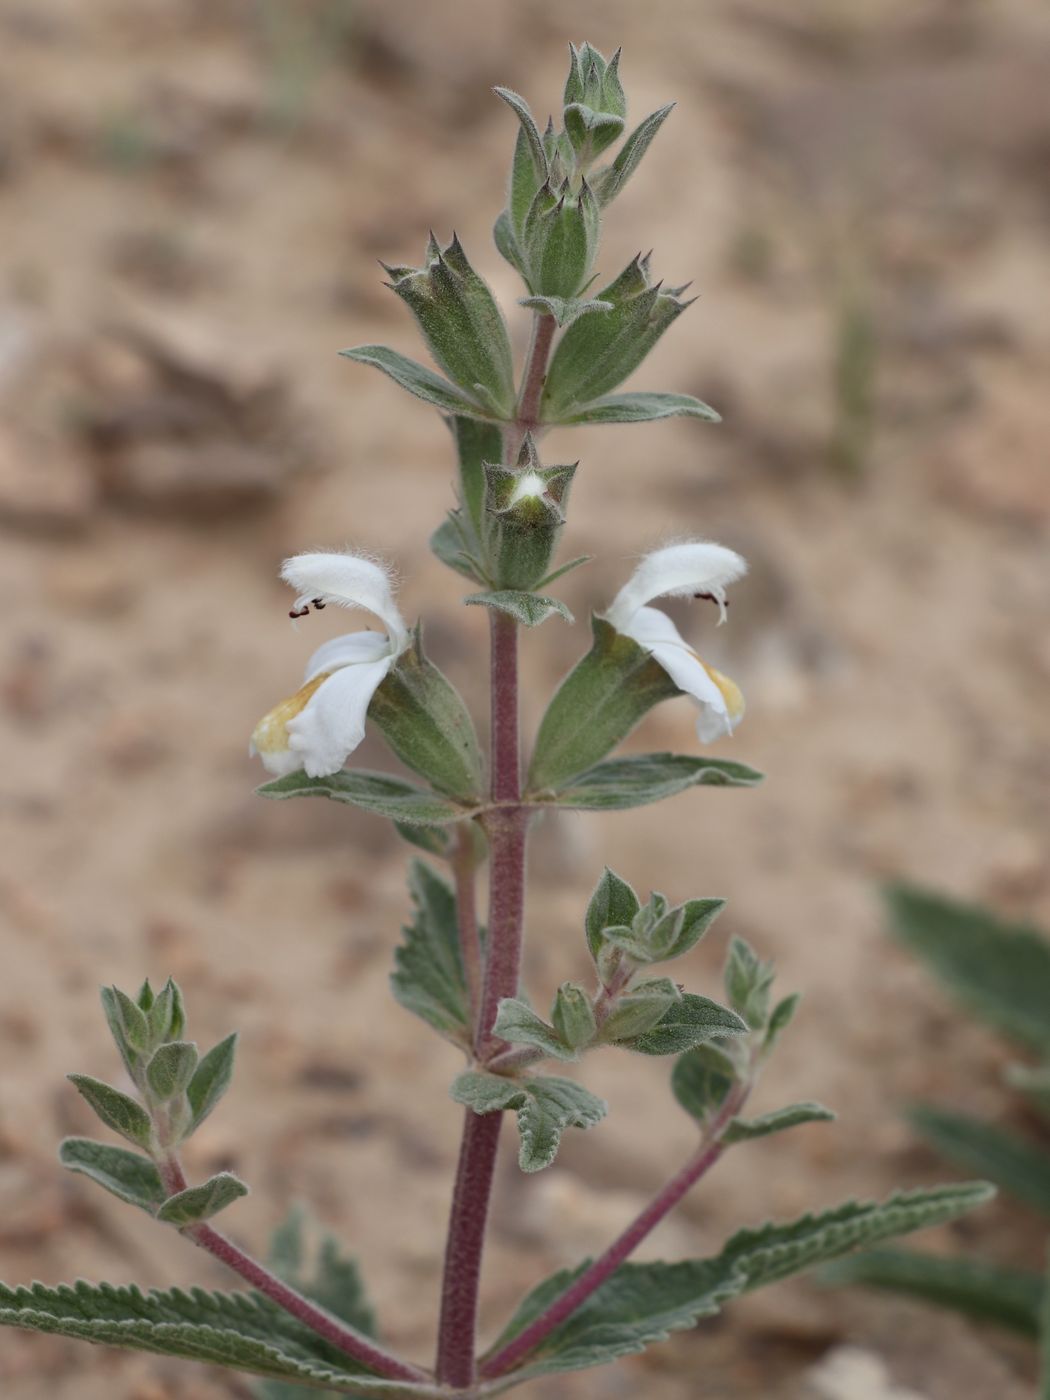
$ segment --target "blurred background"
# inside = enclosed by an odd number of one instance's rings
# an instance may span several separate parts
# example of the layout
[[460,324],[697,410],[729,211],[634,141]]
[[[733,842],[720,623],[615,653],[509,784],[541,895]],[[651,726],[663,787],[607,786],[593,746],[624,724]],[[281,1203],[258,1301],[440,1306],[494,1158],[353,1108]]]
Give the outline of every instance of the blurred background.
[[[383,286],[376,260],[419,262],[428,230],[459,236],[508,306],[518,347],[528,331],[515,277],[490,243],[517,124],[489,87],[519,89],[542,119],[559,100],[569,39],[626,49],[622,69],[634,120],[673,97],[679,105],[607,221],[603,273],[652,246],[654,273],[700,293],[631,384],[699,394],[725,415],[720,427],[682,421],[550,435],[547,460],[582,460],[564,550],[597,556],[560,587],[579,619],[607,602],[640,551],[676,533],[711,536],[746,553],[752,568],[717,636],[708,609],[675,615],[748,696],[748,719],[720,751],[769,773],[758,792],[697,791],[654,810],[548,822],[535,841],[527,986],[540,1002],[585,967],[581,911],[606,859],[642,891],[727,896],[730,908],[682,976],[714,993],[728,933],[748,937],[806,1000],[757,1101],[820,1098],[841,1120],[737,1151],[651,1244],[651,1256],[712,1251],[736,1226],[947,1174],[899,1117],[909,1097],[996,1106],[1003,1049],[961,1018],[883,931],[878,884],[902,874],[1047,924],[1046,802],[1050,766],[1047,409],[1050,356],[1050,12],[1028,0],[741,0],[492,4],[481,0],[1,0],[0,12],[0,693],[5,755],[0,773],[0,1277],[226,1284],[216,1264],[55,1163],[58,1137],[93,1129],[64,1072],[117,1073],[95,989],[173,974],[185,988],[197,1039],[243,1033],[235,1088],[192,1145],[192,1172],[233,1168],[255,1187],[229,1223],[256,1251],[295,1198],[360,1254],[389,1339],[418,1356],[429,1355],[444,1222],[461,1118],[445,1096],[459,1059],[386,995],[409,850],[384,822],[330,804],[261,802],[246,740],[260,714],[297,687],[306,655],[341,625],[331,612],[290,629],[278,562],[299,547],[361,545],[397,561],[407,616],[425,611],[430,651],[481,707],[486,623],[424,546],[450,500],[451,444],[434,411],[335,351],[375,339],[420,355],[407,311]],[[619,1368],[535,1384],[536,1397],[1010,1400],[1031,1394],[1029,1353],[948,1317],[803,1281],[783,1285]],[[504,1161],[486,1283],[485,1326],[496,1328],[529,1282],[609,1240],[689,1148],[692,1132],[658,1063],[609,1054],[587,1065],[587,1082],[612,1102],[608,1122],[566,1142],[556,1170],[528,1180]],[[0,1375],[12,1400],[208,1400],[249,1394],[246,1383],[194,1366],[4,1331]],[[991,1245],[1001,1256],[1039,1268],[1042,1240],[1002,1204],[961,1222],[932,1246]],[[555,619],[523,642],[529,722],[586,638]],[[685,703],[660,706],[634,742],[647,749],[693,747],[692,711]],[[828,1362],[846,1341],[868,1355],[852,1381]],[[372,738],[357,760],[374,768],[390,761]]]

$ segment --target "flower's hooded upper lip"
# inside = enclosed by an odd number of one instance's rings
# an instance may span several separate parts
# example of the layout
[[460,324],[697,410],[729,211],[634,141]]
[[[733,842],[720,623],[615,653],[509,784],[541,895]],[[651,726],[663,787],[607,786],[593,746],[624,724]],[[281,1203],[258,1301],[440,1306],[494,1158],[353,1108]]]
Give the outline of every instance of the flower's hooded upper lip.
[[631,620],[641,607],[659,597],[707,594],[719,604],[721,621],[725,620],[725,591],[727,586],[744,575],[747,570],[746,561],[734,551],[709,541],[699,541],[671,545],[651,552],[643,558],[608,610],[607,618],[619,631],[629,632]]
[[281,578],[296,590],[298,609],[316,600],[348,608],[361,608],[371,612],[384,623],[393,653],[400,653],[408,644],[408,631],[394,599],[390,573],[376,562],[350,554],[314,552],[301,554],[285,560],[281,570]]

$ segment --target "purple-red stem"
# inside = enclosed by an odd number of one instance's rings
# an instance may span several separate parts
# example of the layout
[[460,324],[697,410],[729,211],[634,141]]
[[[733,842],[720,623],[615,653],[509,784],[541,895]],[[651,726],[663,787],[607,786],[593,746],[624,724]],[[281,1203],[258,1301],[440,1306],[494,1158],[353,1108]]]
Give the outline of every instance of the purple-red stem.
[[527,432],[534,432],[539,425],[539,408],[547,370],[547,364],[556,327],[555,318],[547,315],[538,315],[535,319],[531,344],[520,396],[516,427],[522,436]]
[[[483,1062],[506,1045],[491,1034],[501,998],[517,995],[520,973],[528,812],[521,804],[521,768],[518,702],[518,627],[513,618],[497,610],[491,610],[491,795],[494,805],[484,824],[489,845],[489,915],[484,974],[475,1034],[476,1057]],[[477,1115],[467,1108],[446,1246],[436,1373],[439,1382],[467,1390],[476,1383],[475,1346],[481,1263],[502,1118],[500,1113]],[[504,432],[508,463],[515,461],[523,436],[538,427],[540,403],[556,324],[552,316],[537,316],[523,377],[516,421]]]
[[744,1083],[731,1094],[709,1127],[699,1150],[665,1186],[608,1249],[562,1294],[538,1317],[504,1347],[482,1363],[481,1374],[484,1378],[494,1378],[512,1370],[611,1277],[641,1242],[718,1160],[725,1149],[721,1137],[730,1120],[740,1111],[751,1085]]
[[[315,1333],[379,1376],[419,1384],[429,1383],[430,1378],[423,1371],[397,1359],[365,1336],[317,1306],[285,1283],[208,1224],[203,1223],[183,1228],[180,1233],[223,1263]],[[187,1181],[178,1158],[170,1152],[157,1163],[160,1176],[169,1196],[186,1189]]]
[[467,990],[472,1034],[475,1033],[480,1002],[483,975],[476,905],[476,870],[473,823],[463,822],[458,825],[450,861],[455,884],[458,933]]

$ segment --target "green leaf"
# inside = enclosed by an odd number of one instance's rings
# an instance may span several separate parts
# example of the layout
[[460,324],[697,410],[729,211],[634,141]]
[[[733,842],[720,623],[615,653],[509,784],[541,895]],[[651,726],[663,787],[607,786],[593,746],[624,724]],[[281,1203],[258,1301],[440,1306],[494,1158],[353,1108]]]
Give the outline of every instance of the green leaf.
[[443,378],[420,364],[386,346],[369,344],[339,351],[343,357],[379,368],[397,383],[415,396],[450,414],[489,421],[498,421],[495,413]]
[[979,906],[954,901],[915,886],[900,884],[888,887],[885,892],[895,936],[930,967],[961,1003],[998,1029],[1039,1051],[1050,1048],[1050,942],[1033,927],[1004,922]]
[[681,956],[693,948],[705,935],[725,906],[726,900],[718,898],[692,899],[668,911],[647,931],[646,940],[653,961],[667,961]]
[[547,1023],[525,1002],[515,998],[505,998],[500,1001],[496,1019],[493,1026],[493,1033],[511,1043],[532,1046],[541,1050],[545,1055],[564,1061],[572,1061],[579,1058],[577,1051],[565,1043],[552,1026]]
[[307,1269],[304,1235],[309,1216],[302,1207],[295,1206],[271,1236],[270,1265],[281,1279],[366,1336],[374,1338],[377,1334],[375,1315],[367,1296],[359,1268],[353,1258],[344,1254],[334,1235],[323,1233],[315,1256]]
[[121,1200],[139,1207],[152,1215],[164,1200],[166,1194],[155,1165],[149,1159],[123,1148],[100,1143],[84,1138],[70,1137],[63,1140],[59,1149],[59,1160],[67,1169],[87,1176]]
[[751,1029],[759,1030],[766,1026],[769,1015],[770,994],[775,972],[772,963],[762,961],[746,941],[735,935],[731,940],[725,965],[724,980],[727,997],[731,1006],[745,1019]]
[[567,299],[553,296],[531,296],[519,299],[519,305],[553,317],[560,328],[567,327],[584,315],[611,309],[613,303],[596,298],[586,298],[580,297]]
[[374,692],[368,708],[368,717],[376,724],[392,751],[408,769],[424,777],[437,791],[464,800],[475,800],[483,785],[483,764],[473,723],[461,695],[424,653],[421,632],[417,627],[414,644],[405,650]]
[[461,544],[472,555],[480,557],[480,535],[483,519],[485,488],[484,462],[498,462],[502,456],[503,446],[502,431],[498,424],[478,422],[469,418],[456,417],[448,420],[455,444],[459,469],[459,487],[460,513],[465,515],[466,536]]
[[157,1218],[180,1229],[208,1220],[248,1193],[248,1187],[231,1173],[221,1172],[199,1186],[188,1188],[166,1199],[157,1212]]
[[705,997],[685,992],[667,1011],[662,1019],[649,1031],[632,1039],[618,1042],[624,1047],[648,1055],[676,1054],[713,1038],[747,1033],[748,1026],[735,1012]]
[[431,236],[423,268],[387,268],[391,280],[387,285],[408,305],[438,366],[465,395],[491,404],[498,416],[513,417],[515,392],[511,350],[505,320],[487,284],[471,265],[456,235],[443,250]]
[[71,1074],[67,1076],[103,1123],[138,1146],[147,1147],[151,1144],[152,1129],[149,1115],[139,1103],[106,1083],[85,1075]]
[[636,392],[606,395],[583,407],[567,410],[544,421],[566,425],[599,424],[623,424],[650,421],[677,416],[695,417],[714,423],[721,422],[721,416],[712,408],[693,396],[673,393]]
[[[111,997],[115,1005],[124,1039],[132,1051],[144,1051],[148,1046],[150,1038],[149,1026],[147,1018],[142,1009],[117,987],[103,988],[103,1000],[108,1015],[107,994]],[[118,1048],[122,1044],[118,1038]]]
[[654,753],[606,761],[577,776],[548,801],[551,805],[581,810],[620,810],[658,802],[692,787],[703,785],[738,787],[752,787],[762,781],[762,774],[743,764],[727,760],[662,753]]
[[559,987],[552,1007],[551,1018],[554,1027],[563,1042],[574,1049],[589,1045],[594,1038],[597,1030],[596,1019],[591,999],[583,988],[571,982],[565,982]]
[[807,1123],[833,1121],[836,1116],[834,1112],[815,1102],[800,1102],[762,1115],[750,1120],[735,1118],[731,1120],[721,1140],[727,1145],[747,1141],[773,1134]]
[[485,581],[478,555],[479,545],[466,533],[467,525],[462,510],[453,510],[448,512],[445,519],[432,533],[428,541],[431,552],[443,563],[454,571],[476,583]]
[[618,195],[644,156],[657,132],[675,105],[670,103],[647,116],[627,139],[611,165],[598,172],[595,178],[595,191],[600,205],[604,207]]
[[890,1248],[864,1252],[829,1266],[821,1275],[821,1281],[833,1285],[863,1285],[898,1293],[959,1312],[982,1321],[994,1323],[1032,1337],[1037,1336],[1044,1285],[1041,1275],[1002,1268],[978,1258],[932,1255],[916,1251]]
[[497,87],[493,90],[515,113],[520,123],[512,171],[509,212],[511,227],[520,236],[523,229],[525,216],[534,195],[547,177],[547,161],[542,140],[527,103],[521,96],[509,89]]
[[590,899],[585,917],[585,929],[587,941],[592,957],[597,959],[602,947],[604,931],[612,927],[630,926],[642,907],[633,887],[606,866]]
[[208,1116],[228,1090],[232,1077],[238,1036],[234,1032],[220,1042],[202,1058],[186,1090],[192,1114],[189,1131],[195,1131]]
[[413,861],[409,875],[409,887],[415,911],[412,921],[403,928],[404,940],[395,952],[395,970],[391,977],[392,992],[399,1003],[457,1044],[469,1043],[471,1030],[466,981],[461,954],[455,894],[451,886],[423,861]]
[[651,1031],[682,998],[682,993],[676,983],[667,977],[650,979],[637,983],[616,998],[611,1011],[601,1027],[601,1041],[632,1046],[646,1033]]
[[160,993],[155,999],[148,1014],[148,1020],[150,1036],[154,1044],[181,1038],[186,1022],[185,1010],[181,990],[170,976]]
[[655,704],[681,694],[674,682],[647,650],[600,618],[592,619],[593,646],[564,679],[550,702],[540,726],[528,775],[528,790],[534,794],[552,793],[575,777],[590,769],[628,735]]
[[160,1100],[166,1101],[185,1091],[197,1068],[199,1056],[196,1043],[182,1041],[174,1041],[160,1045],[147,1066],[146,1075],[149,1087]]
[[144,1012],[148,1013],[152,1006],[155,999],[148,977],[143,982],[138,994],[137,1001],[138,1007]]
[[[123,1012],[122,995],[116,987],[104,986],[100,990],[100,998],[111,1034],[130,1076],[135,1075],[139,1059],[139,1052],[132,1043],[132,1035],[139,1036],[139,1025],[137,1021],[132,1020],[132,1030],[129,1035],[128,1023]],[[135,1011],[141,1020],[141,1029],[144,1033],[143,1044],[148,1037],[148,1025],[141,1009],[136,1005]]]
[[143,1293],[137,1288],[80,1282],[72,1286],[9,1289],[0,1284],[0,1324],[214,1364],[269,1377],[336,1389],[343,1393],[374,1397],[438,1396],[439,1391],[373,1377],[278,1307],[250,1293],[213,1294],[199,1289]]
[[255,790],[262,796],[278,799],[319,796],[356,806],[399,822],[416,825],[439,825],[463,819],[472,813],[447,799],[392,775],[364,770],[346,770],[323,778],[310,778],[302,770],[268,782]]
[[396,821],[394,825],[398,833],[405,841],[428,854],[444,859],[449,857],[451,843],[448,831],[445,827],[430,827],[416,826]]
[[704,1124],[721,1108],[736,1079],[736,1069],[731,1059],[713,1045],[703,1043],[683,1053],[676,1061],[671,1078],[672,1091],[679,1104],[699,1123]]
[[508,614],[521,624],[530,627],[538,625],[553,615],[559,615],[571,624],[575,619],[565,604],[559,600],[525,591],[504,589],[496,591],[471,594],[463,600],[468,605],[483,605]]
[[607,1105],[580,1085],[568,1079],[543,1076],[513,1079],[481,1071],[466,1071],[457,1077],[450,1089],[452,1098],[480,1114],[507,1109],[516,1110],[520,1138],[519,1165],[523,1171],[534,1172],[549,1166],[556,1154],[563,1131],[568,1127],[589,1128],[601,1120],[607,1112]]
[[[505,209],[498,215],[493,228],[493,238],[497,249],[503,258],[526,280],[527,271],[509,210]],[[529,203],[535,192],[534,189],[529,196]]]
[[770,1015],[763,1045],[763,1052],[766,1056],[771,1053],[780,1036],[792,1021],[801,999],[801,994],[795,993],[784,998],[775,1005]]
[[[820,1215],[808,1215],[790,1223],[737,1232],[715,1258],[675,1263],[625,1264],[534,1351],[521,1368],[507,1375],[504,1388],[547,1374],[591,1367],[643,1350],[646,1346],[719,1311],[723,1303],[736,1296],[836,1258],[860,1246],[950,1220],[988,1199],[993,1191],[983,1182],[896,1195],[881,1204],[851,1202]],[[529,1294],[489,1354],[500,1351],[565,1292],[583,1268],[553,1275]]]
[[1050,1215],[1050,1154],[1009,1132],[966,1114],[956,1113],[929,1105],[917,1105],[909,1112],[908,1117],[913,1126],[929,1144],[963,1170],[981,1172],[1007,1193],[1024,1201],[1046,1215]]

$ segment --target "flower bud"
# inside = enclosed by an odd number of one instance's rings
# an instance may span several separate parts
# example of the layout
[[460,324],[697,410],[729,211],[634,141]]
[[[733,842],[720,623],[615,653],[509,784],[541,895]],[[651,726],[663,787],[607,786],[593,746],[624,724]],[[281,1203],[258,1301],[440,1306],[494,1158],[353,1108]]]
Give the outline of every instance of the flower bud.
[[528,285],[533,294],[572,298],[590,278],[600,234],[600,213],[592,192],[585,179],[575,195],[564,182],[556,192],[549,180],[537,192],[526,217],[522,238],[522,249]]
[[662,284],[651,285],[648,258],[636,257],[610,285],[595,294],[597,300],[611,304],[609,310],[582,317],[570,326],[557,346],[548,371],[541,412],[543,419],[558,419],[575,406],[591,402],[614,389],[639,365],[668,327],[692,302],[678,300],[683,287],[663,289]]
[[473,270],[456,235],[443,250],[431,234],[423,268],[385,267],[392,280],[387,284],[410,306],[435,360],[453,382],[498,415],[509,419],[514,413],[514,377],[512,355],[506,326],[501,312],[485,281]]
[[531,436],[526,434],[516,469],[497,464],[486,464],[485,530],[487,563],[491,578],[496,588],[529,591],[547,574],[565,519],[564,510],[576,465],[541,466]]

